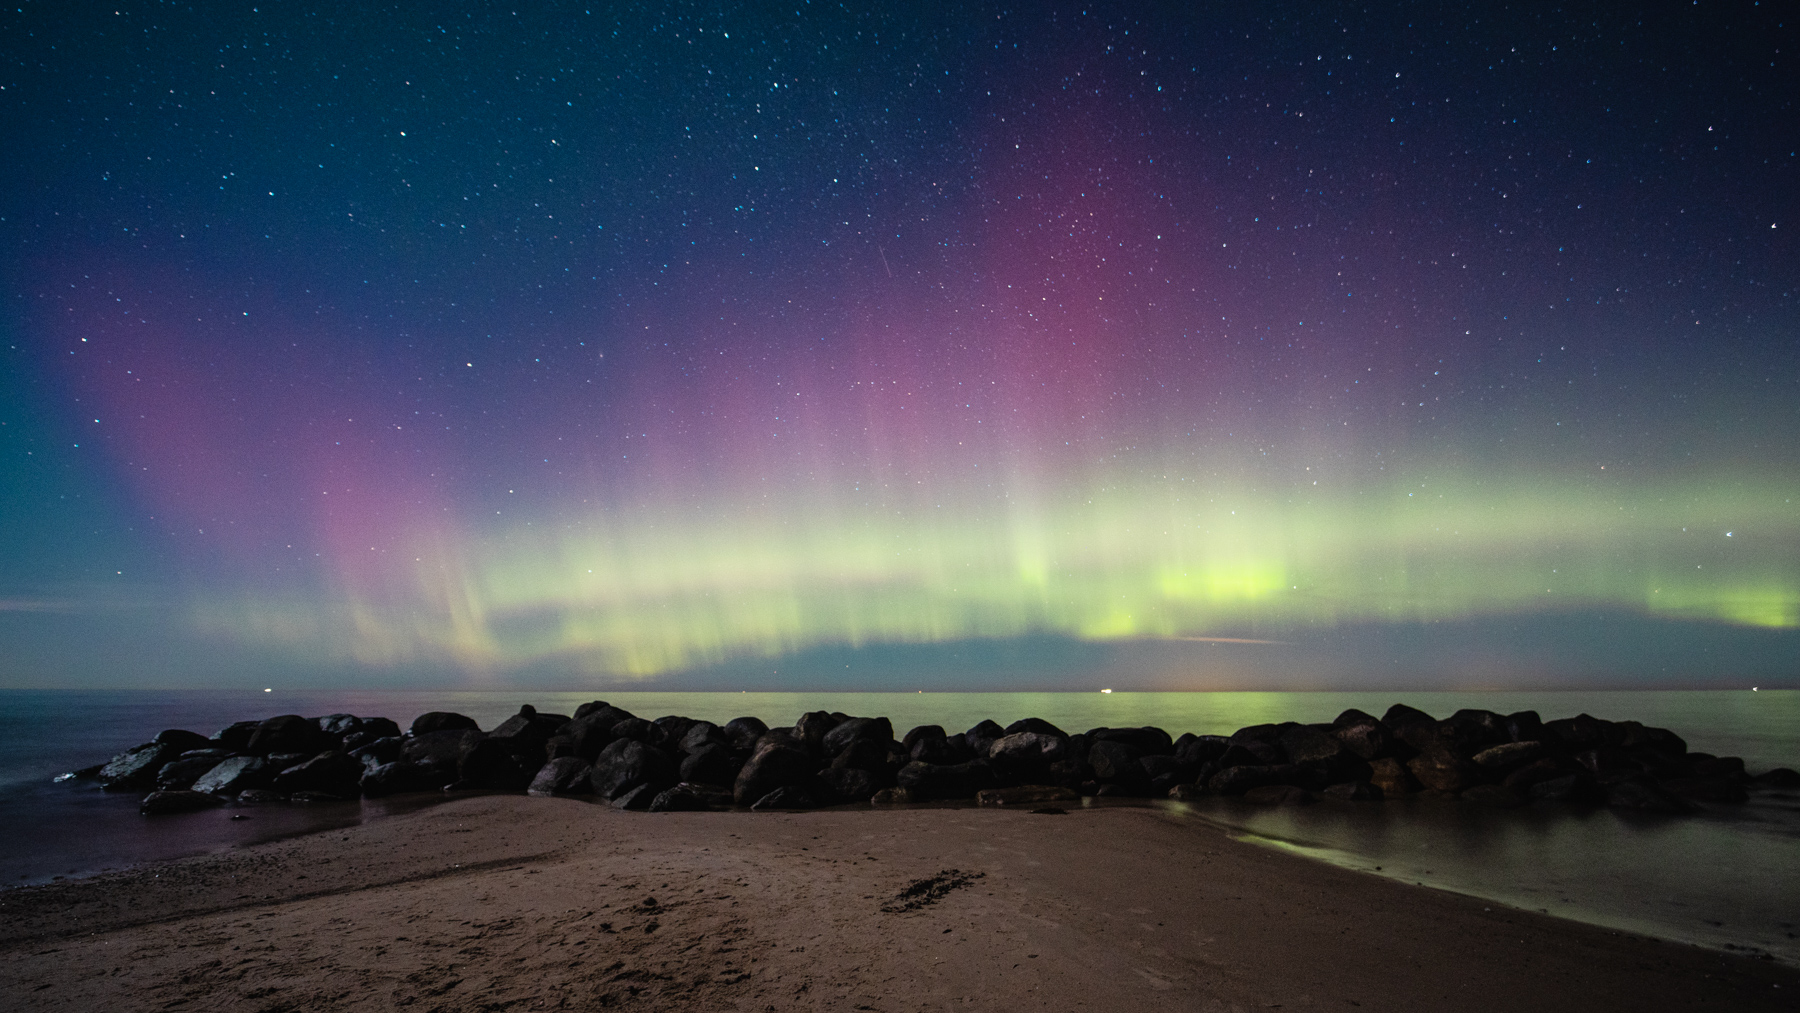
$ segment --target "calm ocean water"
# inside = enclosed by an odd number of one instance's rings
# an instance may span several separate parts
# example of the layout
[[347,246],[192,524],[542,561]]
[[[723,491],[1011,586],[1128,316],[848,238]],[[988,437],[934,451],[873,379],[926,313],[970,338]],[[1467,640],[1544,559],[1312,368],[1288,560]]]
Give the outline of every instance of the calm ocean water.
[[[1676,819],[1604,810],[1529,809],[1497,811],[1455,802],[1412,801],[1270,809],[1221,798],[1197,804],[1158,803],[1177,813],[1228,827],[1239,837],[1344,866],[1607,926],[1705,946],[1749,948],[1800,965],[1800,794],[1789,793]],[[425,797],[299,807],[269,807],[146,819],[136,812],[137,795],[107,795],[88,783],[51,784],[57,774],[98,762],[171,726],[209,733],[234,720],[286,713],[383,715],[405,724],[425,710],[459,710],[490,728],[528,702],[545,712],[570,713],[593,693],[459,692],[184,693],[0,691],[0,866],[0,884],[21,885],[347,825],[430,804]],[[1172,733],[1228,733],[1249,723],[1329,720],[1350,706],[1378,714],[1397,701],[1443,717],[1461,708],[1536,709],[1546,720],[1581,713],[1672,728],[1695,750],[1743,757],[1754,772],[1776,766],[1800,767],[1800,691],[1650,692],[1278,693],[746,693],[606,693],[603,698],[647,718],[676,713],[717,722],[748,714],[782,725],[815,708],[891,718],[897,731],[928,722],[959,731],[985,718],[1042,717],[1066,729],[1154,724]]]

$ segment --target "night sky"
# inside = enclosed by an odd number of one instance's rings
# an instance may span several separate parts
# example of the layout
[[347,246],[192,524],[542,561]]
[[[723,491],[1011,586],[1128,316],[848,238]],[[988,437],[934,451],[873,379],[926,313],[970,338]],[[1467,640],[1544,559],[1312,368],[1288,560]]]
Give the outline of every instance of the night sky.
[[735,4],[368,6],[16,3],[0,14],[0,686],[326,685],[989,688],[1800,684],[1800,155],[1791,7],[1710,1],[1626,12],[1489,6],[1250,4],[1201,13],[1089,6]]

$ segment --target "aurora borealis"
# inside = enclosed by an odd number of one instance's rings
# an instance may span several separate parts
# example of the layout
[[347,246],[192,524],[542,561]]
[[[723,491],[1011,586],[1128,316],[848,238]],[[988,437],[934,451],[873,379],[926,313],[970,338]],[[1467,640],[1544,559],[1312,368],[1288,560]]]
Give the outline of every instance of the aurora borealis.
[[[264,672],[361,684],[781,686],[897,650],[1048,644],[1093,666],[1047,667],[1038,688],[1087,687],[1108,664],[1158,688],[1311,686],[1296,659],[1342,650],[1334,683],[1456,677],[1459,631],[1482,644],[1484,684],[1792,682],[1800,663],[1800,318],[1795,302],[1792,34],[1779,13],[1750,4],[1675,5],[1625,17],[1404,4],[1330,19],[1303,5],[1239,11],[672,5],[314,12],[282,6],[29,4],[0,16],[9,179],[0,203],[4,427],[0,427],[0,684],[124,685],[138,678],[259,686]],[[1578,632],[1591,619],[1592,645],[1496,643],[1545,621]],[[912,688],[888,666],[861,688]],[[1674,668],[1640,672],[1647,643]],[[981,689],[980,667],[937,678]]]

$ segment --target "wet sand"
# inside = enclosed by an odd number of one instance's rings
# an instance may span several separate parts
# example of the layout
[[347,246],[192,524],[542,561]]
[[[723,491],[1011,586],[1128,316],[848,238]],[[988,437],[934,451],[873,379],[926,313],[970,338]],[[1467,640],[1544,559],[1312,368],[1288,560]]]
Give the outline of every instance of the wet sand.
[[[1062,816],[1001,809],[830,810],[806,813],[629,813],[571,800],[487,795],[342,830],[74,881],[0,893],[0,1006],[10,1010],[426,1010],[630,1008],[652,1010],[1349,1010],[1791,1010],[1800,994],[1800,968],[1627,935],[1333,867],[1231,840],[1218,828],[1170,811],[1133,807],[1076,809]],[[901,895],[910,884],[955,868],[973,878],[910,910]]]

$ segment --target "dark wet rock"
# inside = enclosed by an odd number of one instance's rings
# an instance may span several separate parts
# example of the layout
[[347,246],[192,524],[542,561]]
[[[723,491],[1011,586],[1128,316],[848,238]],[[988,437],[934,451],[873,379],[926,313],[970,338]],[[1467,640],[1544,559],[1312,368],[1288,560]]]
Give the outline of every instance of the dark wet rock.
[[1644,778],[1627,778],[1605,786],[1605,802],[1609,807],[1634,809],[1644,811],[1670,814],[1691,812],[1695,808],[1691,803]]
[[271,771],[277,773],[311,759],[316,754],[300,753],[279,753],[266,756]]
[[1512,741],[1507,730],[1505,717],[1492,711],[1477,709],[1462,709],[1439,724],[1439,741],[1460,756],[1468,757],[1491,746]]
[[246,720],[232,723],[214,734],[210,740],[221,747],[237,752],[244,750],[261,722],[256,720]]
[[[595,794],[612,801],[641,784],[655,788],[652,794],[672,785],[677,781],[677,767],[670,756],[662,750],[633,739],[621,738],[615,740],[603,750],[592,766],[591,781]],[[648,806],[650,799],[645,798],[644,805]]]
[[1288,761],[1296,764],[1335,759],[1347,750],[1338,737],[1325,730],[1310,725],[1295,725],[1284,730],[1279,739],[1279,744],[1287,756]]
[[1095,743],[1105,741],[1126,744],[1138,750],[1140,754],[1165,754],[1173,752],[1173,742],[1164,730],[1151,726],[1134,728],[1100,728],[1090,730],[1087,734],[1089,741]]
[[412,723],[410,730],[411,734],[416,737],[438,732],[455,731],[480,731],[479,725],[471,718],[455,712],[434,712],[419,715]]
[[247,789],[266,787],[274,772],[264,758],[252,756],[236,756],[220,761],[195,779],[190,786],[190,790],[223,795],[235,795]]
[[1147,780],[1147,775],[1138,760],[1144,755],[1143,751],[1128,742],[1110,739],[1098,739],[1089,749],[1087,761],[1096,779],[1103,782],[1124,783],[1133,783]]
[[1662,789],[1680,798],[1692,801],[1730,803],[1747,802],[1748,792],[1742,783],[1732,778],[1712,778],[1690,777],[1672,779],[1659,782]]
[[1543,741],[1545,734],[1542,721],[1537,712],[1528,710],[1513,713],[1506,716],[1503,723],[1508,739],[1512,741]]
[[1203,786],[1196,784],[1177,784],[1170,788],[1167,797],[1179,801],[1192,801],[1213,794]]
[[860,740],[872,740],[884,746],[894,738],[891,723],[887,717],[851,718],[838,724],[823,736],[822,747],[825,755],[837,756],[853,742]]
[[941,741],[948,738],[946,731],[941,725],[918,725],[908,731],[902,739],[902,743],[909,752],[913,750],[919,742],[927,739]]
[[1381,789],[1385,798],[1396,798],[1418,791],[1422,787],[1406,765],[1396,758],[1380,758],[1370,762],[1370,782]]
[[1624,721],[1616,724],[1621,732],[1620,747],[1629,750],[1648,750],[1676,757],[1686,755],[1687,743],[1677,734],[1667,729],[1653,726],[1646,726],[1634,721]]
[[1216,795],[1240,795],[1253,788],[1274,785],[1305,787],[1301,782],[1309,782],[1313,779],[1301,768],[1295,765],[1281,764],[1277,765],[1239,766],[1224,769],[1215,774],[1207,783],[1207,788]]
[[359,747],[345,750],[351,755],[357,758],[366,771],[387,763],[395,762],[401,758],[406,740],[396,736],[386,736],[369,742]]
[[178,758],[162,766],[156,774],[156,786],[158,790],[169,791],[189,789],[196,779],[206,773],[219,763],[219,758],[210,756]]
[[1221,769],[1243,765],[1273,765],[1287,762],[1286,753],[1277,743],[1258,739],[1246,739],[1239,741],[1231,741],[1227,748],[1216,760]]
[[216,807],[224,804],[224,800],[214,795],[188,790],[158,790],[147,795],[140,804],[140,812],[146,815],[159,815],[192,812]]
[[871,739],[852,740],[839,754],[832,758],[829,766],[835,768],[854,768],[870,771],[881,771],[887,766],[888,758],[887,744]]
[[1529,787],[1527,794],[1533,800],[1545,800],[1587,804],[1603,801],[1606,796],[1590,773],[1581,771],[1536,782]]
[[737,805],[751,805],[777,788],[801,784],[810,779],[817,767],[816,761],[802,747],[780,738],[770,739],[766,733],[763,742],[744,764],[734,782],[734,799]]
[[372,741],[376,739],[401,736],[403,732],[397,723],[386,717],[363,717],[355,735],[366,737],[367,741]]
[[775,789],[757,800],[751,807],[753,811],[801,810],[816,808],[818,804],[806,787],[798,785],[790,785]]
[[270,787],[290,796],[300,792],[314,792],[341,798],[356,798],[360,793],[360,782],[364,775],[363,765],[355,757],[333,750],[324,752],[311,759],[282,771],[274,779]]
[[573,755],[593,762],[607,745],[615,740],[613,729],[620,721],[629,720],[629,715],[615,708],[603,705],[565,724],[545,741],[545,759]]
[[1728,756],[1704,759],[1691,764],[1689,770],[1691,778],[1717,778],[1721,777],[1742,778],[1746,776],[1746,769],[1742,758]]
[[623,810],[636,811],[648,810],[663,789],[649,783],[642,783],[623,791],[610,799],[612,806]]
[[1531,786],[1543,781],[1575,774],[1579,769],[1571,761],[1559,758],[1545,757],[1526,764],[1508,773],[1501,783],[1507,787],[1519,792],[1528,792]]
[[1429,789],[1452,793],[1459,792],[1477,782],[1478,778],[1476,767],[1459,757],[1440,748],[1422,752],[1407,763],[1407,767],[1422,785]]
[[919,800],[910,789],[902,787],[895,787],[879,790],[870,798],[870,802],[876,805],[899,804],[911,803]]
[[993,742],[1005,736],[1004,728],[993,721],[984,719],[962,734],[965,742],[975,756],[985,758]]
[[1219,759],[1231,747],[1228,737],[1213,735],[1200,735],[1193,737],[1177,747],[1174,754],[1181,761],[1196,766]]
[[921,738],[914,742],[909,751],[907,759],[938,764],[951,764],[965,761],[972,758],[961,733],[956,736],[939,738]]
[[479,730],[463,729],[448,729],[415,735],[403,741],[399,758],[407,762],[439,768],[448,774],[443,783],[454,779],[464,757],[486,738]]
[[1036,717],[1028,717],[1015,721],[1004,728],[1004,734],[1008,736],[1024,732],[1028,732],[1065,739],[1069,738],[1067,733],[1050,722]]
[[488,733],[488,740],[503,744],[515,757],[529,757],[534,761],[543,758],[546,742],[571,720],[561,715],[540,714],[530,705],[523,705],[515,716],[508,718]]
[[117,755],[104,765],[96,776],[107,791],[145,790],[154,787],[158,772],[179,755],[180,750],[175,745],[152,741]]
[[1250,789],[1243,794],[1244,801],[1264,805],[1303,805],[1315,803],[1316,799],[1311,791],[1290,785],[1268,785]]
[[746,716],[733,719],[724,726],[723,730],[731,742],[733,749],[740,752],[746,752],[752,750],[761,736],[769,730],[765,723],[754,717]]
[[[1376,719],[1361,712],[1352,710],[1340,715],[1332,733],[1347,751],[1367,762],[1389,754],[1392,738],[1386,727]],[[1346,721],[1346,716],[1359,715],[1357,719]]]
[[685,756],[679,766],[678,775],[683,782],[714,784],[732,784],[737,777],[741,765],[733,753],[721,742],[707,742]]
[[1607,744],[1607,723],[1584,713],[1572,718],[1560,719],[1544,723],[1544,734],[1559,743],[1563,748],[1572,752],[1583,751]]
[[1470,759],[1487,777],[1501,776],[1517,768],[1542,758],[1546,752],[1546,747],[1539,741],[1518,741],[1505,743],[1489,747],[1474,754]]
[[984,789],[977,792],[976,797],[977,804],[985,806],[1032,805],[1054,802],[1078,802],[1081,796],[1075,791],[1066,787],[1039,785],[1020,785],[1018,786]]
[[1340,713],[1331,723],[1334,728],[1340,729],[1362,724],[1370,724],[1379,723],[1379,719],[1364,711],[1354,708],[1349,708]]
[[695,719],[679,715],[665,715],[655,719],[653,723],[661,729],[664,747],[668,749],[678,749],[681,741],[692,726],[698,723]]
[[1758,788],[1788,789],[1800,788],[1800,773],[1790,768],[1779,767],[1770,770],[1751,779],[1751,784]]
[[379,798],[403,793],[439,790],[455,778],[454,769],[403,761],[398,761],[374,767],[364,774],[359,783],[362,794],[370,798]]
[[508,742],[491,738],[485,738],[476,742],[463,756],[457,768],[459,785],[464,789],[482,789],[508,791],[525,790],[541,765],[535,757],[525,759],[515,754]]
[[697,721],[687,728],[678,744],[679,750],[685,754],[691,754],[708,745],[728,750],[730,745],[730,739],[718,725],[707,721]]
[[316,753],[326,741],[316,721],[292,714],[270,718],[260,723],[244,749],[248,753],[266,756],[287,753]]
[[1045,732],[1025,730],[1009,733],[994,741],[989,748],[988,758],[1001,769],[1025,773],[1040,771],[1053,763],[1068,758],[1068,740],[1061,735]]
[[[1381,723],[1395,737],[1411,745],[1415,737],[1427,742],[1435,741],[1438,721],[1429,714],[1406,705],[1397,703],[1389,708],[1381,718]],[[1424,748],[1414,745],[1415,750]]]
[[1371,782],[1365,780],[1343,782],[1329,785],[1322,789],[1322,793],[1332,798],[1348,801],[1381,801],[1385,796],[1383,790]]
[[[578,705],[571,720],[581,720],[596,711],[611,707],[606,701],[594,700]],[[621,713],[621,717],[630,715]]]
[[[675,812],[710,811],[715,807],[711,800],[713,796],[698,791],[689,783],[680,783],[656,794],[647,807],[649,812]],[[725,800],[728,804],[731,798],[726,794]]]
[[651,746],[661,747],[663,743],[663,729],[651,721],[642,718],[632,717],[616,722],[610,730],[613,740],[626,739],[635,741]]
[[527,789],[529,795],[544,797],[591,794],[592,790],[591,776],[592,764],[579,757],[563,757],[547,761],[534,777]]
[[1591,772],[1602,777],[1609,774],[1634,773],[1642,770],[1624,750],[1614,746],[1602,745],[1576,753],[1574,759]]
[[1460,792],[1459,797],[1466,801],[1499,808],[1510,808],[1523,804],[1526,798],[1513,789],[1502,785],[1492,784],[1481,784],[1472,786]]
[[964,763],[945,765],[930,764],[917,761],[908,763],[897,773],[898,786],[908,789],[917,799],[972,799],[979,790],[995,786],[995,772],[985,760],[975,760]]
[[209,758],[217,762],[235,755],[233,751],[222,748],[205,748],[188,750],[181,753],[176,759],[181,760],[204,758]]
[[855,767],[832,767],[819,772],[815,780],[817,788],[818,801],[828,804],[836,804],[865,801],[883,786],[873,772]]
[[352,714],[340,713],[317,718],[315,721],[323,737],[340,742],[347,736],[361,729],[362,719]]
[[823,742],[825,736],[840,723],[830,712],[822,711],[804,713],[794,726],[794,732],[810,751],[822,754],[825,750]]
[[1192,781],[1199,770],[1197,766],[1185,763],[1177,757],[1168,755],[1152,754],[1139,757],[1138,763],[1154,786],[1158,778],[1170,778],[1174,780],[1165,780],[1157,794],[1163,794],[1169,786],[1178,781]]
[[235,801],[238,805],[245,806],[267,805],[286,802],[286,797],[278,792],[263,788],[255,788],[239,791],[235,797]]

